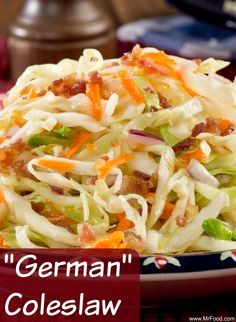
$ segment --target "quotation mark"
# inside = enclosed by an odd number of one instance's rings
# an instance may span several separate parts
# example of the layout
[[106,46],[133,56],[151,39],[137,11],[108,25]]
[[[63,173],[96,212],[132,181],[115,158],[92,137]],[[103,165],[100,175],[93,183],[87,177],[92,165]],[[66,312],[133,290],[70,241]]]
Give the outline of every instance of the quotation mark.
[[132,261],[132,254],[128,254],[127,256],[127,254],[123,254],[122,257],[122,263],[124,264],[128,262],[129,265]]
[[8,253],[4,255],[4,263],[7,264],[13,264],[14,262],[14,254],[8,254]]

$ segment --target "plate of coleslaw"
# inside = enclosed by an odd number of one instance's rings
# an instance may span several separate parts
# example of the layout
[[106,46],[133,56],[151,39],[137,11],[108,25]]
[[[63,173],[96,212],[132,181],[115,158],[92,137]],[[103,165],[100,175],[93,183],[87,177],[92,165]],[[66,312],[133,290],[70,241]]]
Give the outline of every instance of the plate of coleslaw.
[[[0,114],[0,237],[1,247],[12,248],[132,248],[142,255],[141,263],[143,275],[147,275],[170,274],[193,272],[198,262],[197,271],[208,271],[218,267],[225,269],[226,262],[235,275],[236,224],[236,83],[220,76],[217,72],[227,66],[228,62],[211,58],[202,61],[198,59],[191,60],[169,55],[154,48],[141,48],[137,44],[131,52],[118,59],[104,60],[100,52],[94,49],[86,49],[78,61],[65,59],[56,64],[29,66],[5,97]],[[203,260],[208,268],[202,266]]]

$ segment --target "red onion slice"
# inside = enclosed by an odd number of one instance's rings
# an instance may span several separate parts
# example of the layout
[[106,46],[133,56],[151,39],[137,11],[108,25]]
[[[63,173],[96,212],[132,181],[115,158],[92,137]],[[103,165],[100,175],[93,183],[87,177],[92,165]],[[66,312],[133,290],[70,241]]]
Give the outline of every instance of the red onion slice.
[[186,170],[187,170],[188,174],[194,179],[214,187],[218,187],[219,183],[217,179],[207,171],[207,169],[200,163],[195,159],[192,159],[188,166]]
[[130,130],[129,131],[129,135],[132,141],[136,143],[140,143],[146,145],[163,145],[165,144],[163,140],[159,137],[155,135],[148,132],[132,129]]
[[20,127],[18,125],[14,125],[14,126],[10,128],[6,134],[6,137],[12,137],[19,131]]
[[51,190],[56,193],[60,195],[64,195],[64,191],[63,188],[56,186],[50,185]]

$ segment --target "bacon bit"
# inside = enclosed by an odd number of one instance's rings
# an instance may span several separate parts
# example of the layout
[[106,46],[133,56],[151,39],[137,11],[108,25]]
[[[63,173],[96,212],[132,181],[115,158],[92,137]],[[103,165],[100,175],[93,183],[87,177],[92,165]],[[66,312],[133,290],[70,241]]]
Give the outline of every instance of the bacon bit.
[[89,224],[85,222],[85,223],[80,224],[78,228],[80,238],[80,242],[86,244],[92,242],[96,240],[95,234],[93,230]]
[[182,161],[185,165],[188,165],[191,160],[194,159],[199,160],[197,161],[202,162],[204,160],[205,156],[201,149],[199,148],[198,148],[192,152],[190,152],[180,156],[179,158],[181,162]]
[[92,71],[88,73],[88,82],[91,83],[95,83],[99,85],[101,88],[102,84],[102,78],[100,74],[96,71]]
[[135,83],[134,79],[129,75],[127,71],[123,70],[121,70],[118,72],[118,76],[121,82],[124,87],[129,93],[133,99],[137,104],[140,104],[144,102],[145,101],[145,97],[144,96],[139,90]]
[[106,161],[108,161],[110,159],[108,155],[105,155],[100,158]]
[[234,126],[229,120],[223,119],[216,119],[209,117],[206,120],[206,122],[203,122],[196,124],[192,131],[192,136],[195,137],[201,133],[211,133],[217,135],[223,136],[231,134],[234,130]]
[[157,112],[158,110],[155,106],[151,106],[150,111],[153,112]]
[[135,193],[141,195],[145,197],[148,194],[149,190],[149,183],[146,181],[140,178],[129,176],[125,176],[127,175],[123,176],[122,184],[120,189],[117,193],[118,195],[122,195],[131,193]]
[[126,218],[126,216],[124,212],[123,213],[119,213],[115,214],[115,217],[118,219],[119,223],[117,224],[116,231],[124,231],[130,229],[132,226],[133,228],[133,222]]
[[85,93],[86,91],[86,82],[82,80],[78,80],[75,76],[75,74],[72,74],[62,78],[54,81],[48,88],[49,91],[53,92],[55,96],[64,96],[68,98],[69,97],[76,95],[80,93]]
[[45,206],[45,204],[41,202],[33,203],[32,201],[31,206],[32,208],[35,212],[40,213],[44,210]]
[[124,63],[124,64],[133,66],[135,65],[135,61],[132,56],[131,53],[132,52],[126,52],[121,58],[122,63]]
[[55,222],[61,220],[64,216],[61,212],[57,211],[47,211],[44,215],[51,221]]
[[198,59],[193,59],[193,60],[197,65],[201,65],[199,64],[203,61],[201,59],[197,58]]
[[69,149],[62,154],[66,156],[64,157],[70,158],[75,154],[76,154],[83,144],[84,144],[88,141],[91,136],[91,133],[85,131],[81,131],[78,136],[76,136],[73,140],[71,145]]
[[167,202],[166,203],[161,216],[160,215],[160,219],[167,220],[170,218],[175,207],[175,205],[171,203]]
[[111,171],[113,167],[124,164],[128,162],[134,158],[134,156],[129,154],[122,154],[117,157],[113,159],[106,162],[106,163],[99,167],[98,172],[99,170],[99,177],[100,179],[104,179]]
[[27,164],[25,161],[26,160],[21,159],[23,160],[18,160],[13,163],[12,166],[13,169],[16,174],[20,177],[31,178],[29,179],[35,180],[35,177],[30,173],[28,169]]
[[158,92],[159,103],[162,108],[170,108],[171,106],[168,102],[166,98],[162,95],[159,93]]
[[145,181],[149,181],[151,178],[151,176],[147,174],[137,170],[134,170],[133,173],[136,177],[143,179]]
[[89,98],[92,104],[93,110],[93,116],[96,120],[100,120],[102,111],[101,108],[101,103],[100,88],[99,84],[93,83],[87,83],[86,88],[86,94],[88,98]]
[[218,125],[220,129],[221,133],[221,136],[225,136],[231,134],[234,130],[234,126],[229,120],[221,119],[223,120],[219,120],[219,124]]
[[192,132],[192,136],[195,137],[199,135],[200,133],[204,133],[206,130],[206,123],[202,122],[201,122],[197,124],[196,124],[193,129]]
[[206,132],[217,134],[221,135],[220,134],[220,128],[218,126],[218,120],[215,119],[211,117],[208,117],[206,120]]
[[116,231],[111,234],[110,235],[103,238],[99,239],[93,243],[89,245],[88,244],[88,248],[93,248],[102,249],[100,248],[112,249],[114,248],[123,249],[127,247],[127,244],[123,242],[124,237],[124,233],[120,231]]
[[96,185],[95,184],[98,179],[98,176],[92,176],[88,177],[88,179],[86,180],[86,184]]
[[133,65],[131,66],[135,65],[136,61],[140,58],[141,52],[142,51],[140,47],[140,44],[139,46],[138,44],[133,47],[132,52],[128,52],[124,54],[121,58],[122,63],[125,63],[127,65]]
[[9,146],[8,146],[1,148],[0,149],[0,164],[4,167],[6,167],[11,166],[14,161],[15,157],[19,154],[24,151],[25,147],[25,143],[21,140],[19,140]]
[[185,227],[187,224],[187,219],[183,216],[178,216],[174,219],[176,220],[176,224],[180,227]]
[[43,167],[63,173],[69,172],[75,168],[75,166],[74,164],[69,162],[61,161],[50,159],[41,159],[39,160],[38,161],[38,165],[42,166]]
[[189,149],[193,143],[194,142],[193,139],[189,138],[187,138],[183,140],[172,147],[172,148],[175,153],[183,151]]

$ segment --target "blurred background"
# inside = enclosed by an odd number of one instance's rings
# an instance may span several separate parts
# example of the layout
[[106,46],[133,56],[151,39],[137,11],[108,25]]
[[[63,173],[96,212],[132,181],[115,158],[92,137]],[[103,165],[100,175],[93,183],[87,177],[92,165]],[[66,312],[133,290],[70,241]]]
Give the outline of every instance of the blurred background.
[[223,72],[226,76],[233,79],[235,74],[236,50],[236,0],[230,0],[0,0],[0,92],[5,91],[10,87],[27,66],[34,64],[49,63],[55,63],[65,57],[78,59],[84,48],[96,48],[100,50],[105,58],[121,55],[131,49],[134,44],[138,43],[144,46],[153,46],[171,53],[190,58],[206,58],[212,56],[220,59],[231,60],[234,64]]

